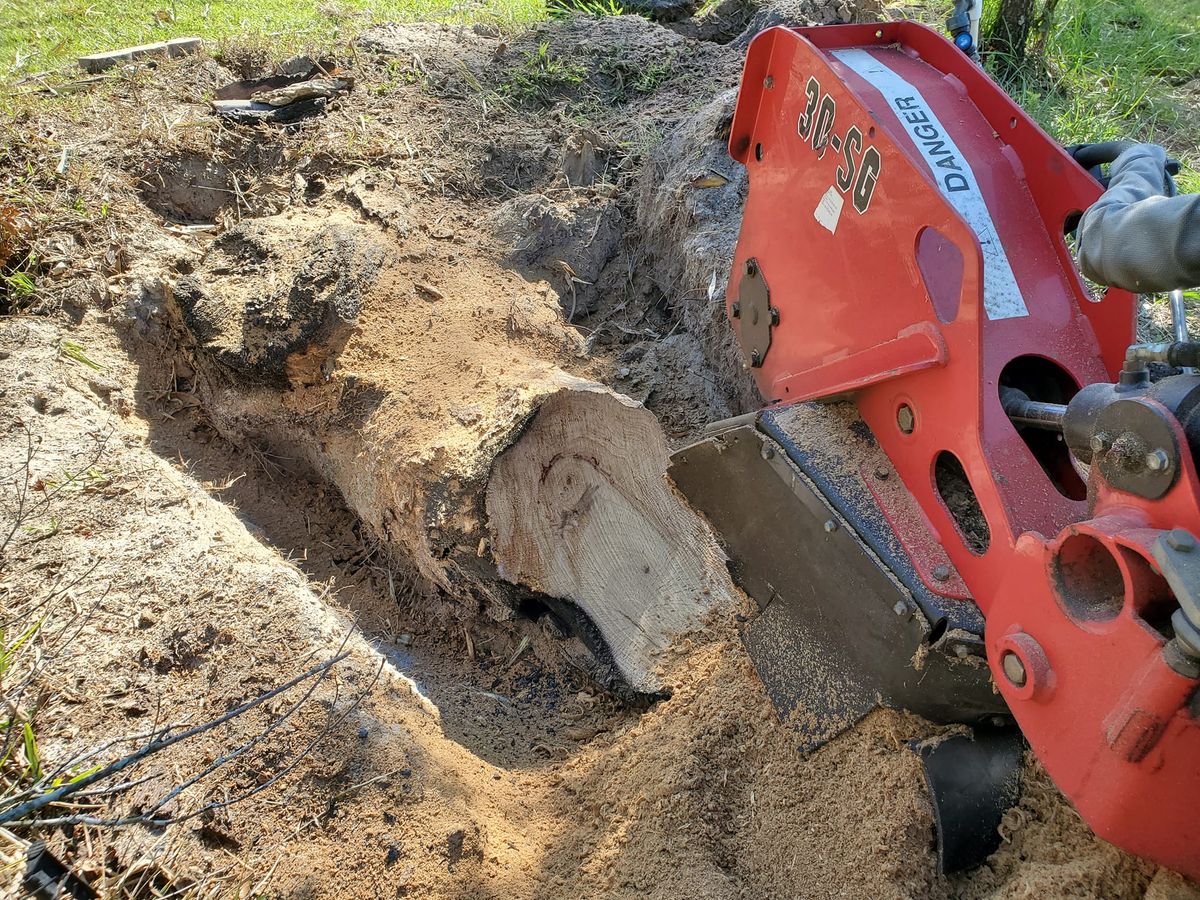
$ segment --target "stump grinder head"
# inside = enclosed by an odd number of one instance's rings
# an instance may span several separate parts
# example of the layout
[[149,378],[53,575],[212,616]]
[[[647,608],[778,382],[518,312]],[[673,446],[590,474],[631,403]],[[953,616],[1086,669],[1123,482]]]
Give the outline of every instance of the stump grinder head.
[[704,440],[675,453],[669,475],[723,537],[736,579],[759,606],[743,637],[774,705],[812,750],[880,706],[909,709],[935,721],[968,723],[975,734],[920,748],[937,814],[940,862],[946,871],[980,862],[996,845],[999,816],[1016,798],[1023,735],[1051,776],[1101,838],[1200,879],[1200,699],[1200,474],[1200,378],[1188,371],[1152,381],[1148,364],[1199,365],[1200,344],[1134,345],[1135,297],[1114,289],[1094,299],[1080,278],[1063,233],[1099,195],[1101,186],[949,41],[912,22],[763,31],[750,45],[729,142],[730,153],[748,168],[749,192],[728,290],[727,311],[744,359],[768,405],[757,414],[712,426]]

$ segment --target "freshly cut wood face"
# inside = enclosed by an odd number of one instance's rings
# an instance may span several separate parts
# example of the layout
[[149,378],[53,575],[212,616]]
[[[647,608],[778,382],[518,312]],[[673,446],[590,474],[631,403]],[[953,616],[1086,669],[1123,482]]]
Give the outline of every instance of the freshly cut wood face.
[[622,675],[634,689],[651,692],[662,687],[655,672],[674,636],[697,627],[708,612],[717,607],[732,608],[735,592],[727,573],[724,556],[707,524],[680,497],[665,476],[668,458],[664,436],[654,416],[641,406],[596,384],[572,379],[577,382],[545,399],[522,437],[496,459],[485,495],[493,557],[502,578],[577,604],[600,630]]

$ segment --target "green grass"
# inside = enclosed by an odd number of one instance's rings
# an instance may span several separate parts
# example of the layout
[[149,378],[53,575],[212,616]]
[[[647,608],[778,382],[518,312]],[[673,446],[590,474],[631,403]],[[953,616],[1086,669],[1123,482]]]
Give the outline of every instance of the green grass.
[[[987,66],[1024,109],[1058,140],[1068,144],[1119,139],[1161,142],[1186,164],[1187,171],[1180,180],[1181,190],[1200,191],[1200,57],[1200,2],[1196,0],[1061,0],[1046,32],[1034,31],[1028,56],[1016,74],[997,75],[1003,67],[992,59]],[[950,5],[940,0],[919,0],[916,8],[903,0],[888,8],[940,28]],[[985,0],[985,19],[996,10],[999,0]],[[1045,0],[1037,0],[1039,13]]]
[[584,81],[588,70],[581,64],[565,61],[550,52],[549,43],[543,42],[532,52],[526,53],[520,67],[514,70],[509,80],[502,88],[503,92],[519,100],[530,103],[544,103]]
[[215,43],[234,38],[255,43],[270,41],[282,50],[327,45],[353,36],[367,26],[383,21],[410,21],[487,22],[512,27],[545,17],[545,0],[336,0],[332,2],[301,2],[297,0],[0,0],[0,81],[27,73],[59,68],[80,55],[195,34]]
[[1200,179],[1192,167],[1200,166],[1200,110],[1185,103],[1184,90],[1192,92],[1192,103],[1200,99],[1200,3],[1190,0],[1062,0],[1042,48],[1035,37],[1035,53],[1019,76],[1007,78],[1006,86],[1033,117],[1064,142],[1071,143],[1125,138],[1161,142],[1191,165],[1181,182],[1182,190],[1200,190]]

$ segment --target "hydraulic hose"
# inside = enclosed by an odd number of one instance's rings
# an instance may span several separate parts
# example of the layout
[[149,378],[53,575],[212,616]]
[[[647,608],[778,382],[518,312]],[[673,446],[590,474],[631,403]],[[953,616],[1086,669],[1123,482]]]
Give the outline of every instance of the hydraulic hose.
[[1200,342],[1165,342],[1161,343],[1136,344],[1129,347],[1126,354],[1125,369],[1131,371],[1143,370],[1148,362],[1157,362],[1170,366],[1183,368],[1200,366]]

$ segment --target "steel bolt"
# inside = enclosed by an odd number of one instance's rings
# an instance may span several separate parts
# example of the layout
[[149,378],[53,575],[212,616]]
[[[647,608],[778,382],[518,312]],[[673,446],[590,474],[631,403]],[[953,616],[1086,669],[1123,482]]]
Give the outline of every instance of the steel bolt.
[[1106,433],[1097,433],[1091,437],[1090,446],[1093,452],[1097,453],[1107,451],[1111,446],[1111,439]]
[[825,521],[823,526],[826,533],[832,533],[838,530],[839,524],[834,520],[830,519]]
[[877,479],[882,480],[886,480],[889,476],[889,470],[881,466],[875,469],[874,474]]
[[752,259],[746,261],[745,266],[745,272],[747,275],[752,277],[757,275],[758,269],[757,263]]
[[1170,458],[1164,449],[1156,449],[1146,454],[1145,459],[1145,466],[1152,471],[1164,471],[1170,466]]
[[910,434],[914,431],[915,425],[915,417],[913,411],[910,406],[906,404],[902,404],[897,411],[896,419],[899,430],[905,434]]
[[1020,657],[1011,651],[1006,651],[1001,660],[1001,667],[1006,677],[1012,685],[1019,688],[1024,686],[1027,678],[1025,666]]
[[769,309],[771,325],[778,326],[780,319],[780,313],[778,308],[774,307],[770,307]]
[[774,448],[768,444],[763,444],[760,451],[761,457],[765,460],[769,460],[773,458],[775,454]]
[[938,565],[933,568],[931,573],[933,578],[939,582],[943,582],[948,580],[950,576],[950,570],[948,566],[944,565]]
[[762,363],[762,358],[761,353],[757,350],[752,350],[750,356],[752,367],[760,367]]
[[905,616],[909,610],[903,601],[897,601],[893,608],[894,613],[898,616]]
[[1173,529],[1166,535],[1166,543],[1170,548],[1179,552],[1190,552],[1195,549],[1196,545],[1195,538],[1187,531],[1183,529]]
[[764,88],[768,90],[773,89],[774,85],[774,76],[768,75],[764,80]]
[[959,644],[954,647],[954,651],[957,658],[964,659],[971,654],[967,645]]
[[740,302],[734,302],[731,307],[731,314],[733,318],[740,318],[741,312]]

